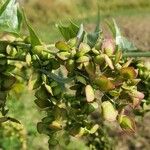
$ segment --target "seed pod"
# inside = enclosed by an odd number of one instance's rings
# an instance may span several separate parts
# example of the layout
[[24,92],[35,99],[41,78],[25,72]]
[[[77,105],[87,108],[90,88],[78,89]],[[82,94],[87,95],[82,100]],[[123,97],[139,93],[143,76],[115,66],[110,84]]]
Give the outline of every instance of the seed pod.
[[113,55],[113,54],[115,50],[115,45],[113,40],[111,39],[105,39],[102,44],[102,51],[109,56]]
[[119,121],[120,126],[123,130],[123,131],[131,133],[129,132],[135,132],[135,127],[136,129],[134,120],[129,117],[125,115],[122,116],[120,116]]
[[43,45],[37,45],[39,46],[35,46],[32,50],[33,53],[39,55],[37,56],[41,56],[42,52],[45,48]]
[[78,63],[90,62],[88,61],[90,60],[88,56],[83,56],[79,57],[76,61]]
[[70,49],[70,48],[67,43],[66,43],[62,41],[58,41],[55,45],[56,48],[61,51],[69,51]]
[[10,90],[15,83],[16,82],[16,78],[12,76],[5,76],[5,77],[2,84],[2,90]]
[[94,60],[96,64],[101,65],[103,65],[105,61],[104,55],[97,55]]
[[97,77],[94,81],[94,83],[98,86],[100,90],[105,91],[113,90],[115,87],[115,85],[111,82],[113,81],[110,81],[107,77],[103,76],[99,76],[101,77]]
[[61,94],[62,90],[60,86],[57,86],[53,88],[53,95],[56,96],[60,94]]
[[102,110],[103,118],[108,121],[115,121],[118,114],[118,112],[114,107],[111,102],[107,101],[104,101],[101,106],[102,108]]
[[90,134],[94,134],[99,128],[99,125],[97,124],[95,124],[90,130]]
[[45,83],[45,87],[47,91],[47,92],[53,96],[53,92],[51,86],[50,86],[46,84]]
[[61,52],[57,54],[57,57],[64,61],[68,59],[69,59],[70,55],[70,53],[66,52]]
[[31,64],[32,58],[29,52],[26,56],[26,62],[29,66]]
[[8,45],[6,49],[7,54],[11,56],[15,56],[17,53],[17,52],[16,48],[9,45]]
[[74,70],[75,66],[75,61],[72,59],[70,59],[66,61],[66,69],[70,72],[72,72]]
[[87,85],[85,88],[85,90],[86,98],[87,102],[93,102],[93,101],[95,98],[94,91],[91,85]]
[[134,68],[132,67],[125,67],[127,68],[123,68],[120,70],[120,74],[126,79],[135,79],[137,75],[137,74]]

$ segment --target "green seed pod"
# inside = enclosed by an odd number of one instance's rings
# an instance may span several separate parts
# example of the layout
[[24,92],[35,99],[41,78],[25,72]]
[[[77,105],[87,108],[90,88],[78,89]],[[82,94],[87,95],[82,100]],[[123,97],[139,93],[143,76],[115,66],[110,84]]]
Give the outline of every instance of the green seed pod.
[[70,55],[70,53],[66,52],[59,52],[58,54],[57,52],[57,57],[62,60],[64,61],[68,59],[69,59]]
[[102,108],[102,110],[103,118],[108,121],[115,121],[118,114],[118,111],[113,107],[115,106],[111,105],[113,104],[108,101],[104,101],[101,106]]
[[17,53],[17,52],[16,48],[12,47],[13,46],[8,45],[6,49],[7,54],[11,56],[15,56]]
[[56,96],[61,94],[62,90],[60,86],[57,86],[53,88],[53,95]]
[[2,83],[2,90],[10,90],[15,83],[16,82],[16,78],[12,76],[5,76],[5,77]]
[[39,55],[37,56],[41,56],[44,49],[46,49],[44,45],[37,45],[39,46],[35,46],[32,50],[33,53]]
[[90,60],[88,56],[83,56],[79,57],[76,61],[78,63],[82,63],[89,62],[89,60]]
[[129,117],[125,115],[121,115],[123,116],[120,116],[118,120],[119,120],[120,127],[124,130],[123,131],[131,133],[129,132],[135,132],[135,128],[136,128],[134,120]]
[[104,56],[102,55],[97,55],[94,60],[96,64],[101,65],[103,65],[105,62]]
[[29,66],[31,64],[32,58],[29,52],[26,56],[26,62]]
[[66,69],[70,72],[72,72],[74,70],[75,66],[75,61],[72,59],[70,59],[66,61]]
[[63,41],[58,41],[55,45],[56,48],[61,51],[69,51],[70,49],[69,45],[65,42]]

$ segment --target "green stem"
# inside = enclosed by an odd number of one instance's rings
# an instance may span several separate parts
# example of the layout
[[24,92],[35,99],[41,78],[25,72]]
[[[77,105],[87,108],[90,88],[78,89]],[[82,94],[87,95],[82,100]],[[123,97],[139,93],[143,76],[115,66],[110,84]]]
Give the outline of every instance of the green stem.
[[129,52],[123,53],[123,56],[126,57],[150,57],[150,51],[146,51],[144,52]]

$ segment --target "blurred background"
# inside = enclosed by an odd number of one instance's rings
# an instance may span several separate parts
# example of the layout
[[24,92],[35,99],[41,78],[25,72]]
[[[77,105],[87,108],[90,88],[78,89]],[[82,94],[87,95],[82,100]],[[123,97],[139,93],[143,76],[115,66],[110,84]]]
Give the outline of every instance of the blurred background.
[[[101,26],[106,34],[106,36],[111,36],[106,25],[106,20],[110,20],[110,22],[112,18],[115,18],[123,33],[126,36],[132,41],[133,41],[138,48],[142,50],[150,50],[150,0],[18,0],[19,4],[24,7],[26,14],[31,24],[35,30],[44,42],[51,43],[55,42],[62,38],[59,33],[56,27],[56,23],[59,23],[60,21],[65,24],[70,20],[71,20],[77,24],[84,23],[86,30],[91,31],[94,29],[94,24],[96,20],[97,16],[97,9],[99,4],[101,19]],[[20,150],[24,149],[31,150],[48,150],[47,137],[44,136],[37,133],[36,128],[36,123],[42,118],[43,112],[37,109],[34,103],[34,93],[29,90],[24,83],[18,83],[14,88],[9,97],[8,105],[9,107],[11,116],[16,118],[22,122],[22,126],[18,126],[15,124],[7,123],[0,128],[0,149],[5,150]],[[138,127],[136,135],[119,135],[116,138],[116,145],[115,149],[120,150],[150,150],[150,114],[148,113],[143,120],[141,118],[137,118],[142,120]],[[26,29],[22,30],[26,33]]]

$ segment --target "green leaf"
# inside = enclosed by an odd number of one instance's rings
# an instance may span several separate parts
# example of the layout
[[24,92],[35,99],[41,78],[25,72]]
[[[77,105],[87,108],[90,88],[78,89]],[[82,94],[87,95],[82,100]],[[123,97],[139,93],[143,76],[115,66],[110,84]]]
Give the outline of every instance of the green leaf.
[[25,13],[23,13],[24,18],[27,26],[28,28],[28,30],[30,34],[30,38],[32,46],[33,47],[37,46],[38,45],[42,45],[42,43],[40,39],[37,35],[36,33],[31,26],[27,20]]
[[17,34],[19,34],[22,21],[22,14],[19,9],[18,7],[18,3],[16,3],[16,0],[7,0],[1,8],[0,11],[0,31],[7,32],[15,34],[19,35]]
[[94,32],[88,33],[87,36],[87,40],[88,46],[89,44],[92,49],[95,45],[99,37],[100,31],[99,27],[100,25],[100,12],[98,9],[97,21],[96,26]]
[[69,45],[66,43],[62,41],[58,41],[55,45],[55,47],[61,51],[69,51],[70,49]]
[[120,29],[117,24],[115,20],[113,18],[114,27],[115,31],[116,45],[118,45],[118,47],[122,50],[129,50],[127,51],[133,50],[137,50],[137,48],[133,45],[134,44],[129,41],[123,36],[122,35]]
[[57,23],[57,26],[61,34],[67,42],[68,40],[73,38],[77,36],[79,29],[79,27],[73,23],[71,21],[69,26],[64,26],[61,24],[58,25]]

